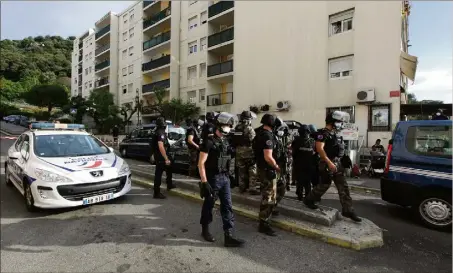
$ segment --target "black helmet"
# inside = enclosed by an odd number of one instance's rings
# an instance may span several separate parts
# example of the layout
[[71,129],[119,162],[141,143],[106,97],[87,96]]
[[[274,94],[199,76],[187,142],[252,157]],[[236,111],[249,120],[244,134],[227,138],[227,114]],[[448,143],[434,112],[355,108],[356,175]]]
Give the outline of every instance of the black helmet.
[[251,120],[253,117],[251,111],[243,111],[240,116],[241,120]]
[[315,133],[317,130],[315,125],[312,124],[308,125],[308,126],[311,134]]
[[205,122],[199,119],[193,119],[192,124],[197,127],[200,126],[202,126],[204,123]]
[[276,119],[277,119],[275,115],[270,114],[266,113],[267,114],[264,114],[261,120],[261,124],[266,125],[272,128],[275,127]]
[[337,122],[345,122],[347,118],[349,115],[348,113],[340,111],[335,111],[331,112],[327,115],[325,120],[326,124],[333,124]]
[[162,117],[158,117],[156,120],[156,126],[159,127],[166,127],[166,123],[164,118]]
[[311,132],[310,127],[308,125],[304,124],[303,124],[298,128],[298,132],[300,136],[304,136],[310,134]]
[[216,116],[215,112],[207,112],[206,115],[206,120],[209,122],[213,122]]

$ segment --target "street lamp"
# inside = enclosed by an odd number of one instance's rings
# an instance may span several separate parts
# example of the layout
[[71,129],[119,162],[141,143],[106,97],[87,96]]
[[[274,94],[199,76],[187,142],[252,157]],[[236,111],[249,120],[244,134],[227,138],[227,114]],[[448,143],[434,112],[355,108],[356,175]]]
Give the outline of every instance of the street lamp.
[[135,99],[137,110],[137,124],[139,125],[141,124],[140,115],[140,109],[141,111],[140,103],[139,88],[137,88],[136,91],[136,95]]

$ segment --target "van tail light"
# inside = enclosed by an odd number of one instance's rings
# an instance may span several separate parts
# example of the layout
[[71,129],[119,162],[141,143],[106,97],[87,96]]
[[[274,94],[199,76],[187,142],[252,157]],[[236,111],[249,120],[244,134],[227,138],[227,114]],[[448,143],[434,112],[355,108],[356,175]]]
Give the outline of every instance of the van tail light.
[[387,173],[389,172],[391,156],[393,145],[391,144],[388,145],[386,160],[385,168],[384,173],[388,174]]

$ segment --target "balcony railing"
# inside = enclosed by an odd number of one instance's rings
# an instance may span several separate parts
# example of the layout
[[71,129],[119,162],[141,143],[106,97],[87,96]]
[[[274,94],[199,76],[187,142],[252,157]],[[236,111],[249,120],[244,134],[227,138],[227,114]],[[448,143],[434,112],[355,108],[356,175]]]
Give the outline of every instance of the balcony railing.
[[107,26],[98,31],[95,35],[95,39],[98,39],[99,38],[110,31],[110,25]]
[[143,1],[143,8],[144,8],[154,3],[156,1]]
[[106,44],[106,45],[100,47],[95,50],[95,56],[96,56],[105,51],[109,49],[110,48],[110,44]]
[[81,62],[83,58],[83,56],[81,55],[79,55],[78,60],[78,62]]
[[227,92],[225,93],[221,93],[207,96],[207,106],[215,106],[228,104],[232,104],[233,102],[233,92]]
[[97,88],[104,85],[109,84],[109,78],[107,77],[103,78],[98,79],[100,80],[95,81],[95,88]]
[[208,37],[208,47],[210,47],[223,43],[230,41],[234,39],[234,27],[227,29],[217,33],[213,34]]
[[165,55],[167,56],[164,56],[155,60],[142,64],[142,71],[145,71],[152,70],[159,67],[166,65],[170,63],[170,55]]
[[156,107],[156,106],[149,105],[147,106],[143,106],[141,110],[141,113],[145,115],[150,114],[160,114],[160,113]]
[[153,92],[157,89],[166,89],[170,87],[170,79],[166,79],[166,80],[159,81],[144,85],[143,85],[142,89],[142,93],[149,93]]
[[210,6],[208,10],[208,17],[210,18],[219,14],[225,11],[234,7],[234,1],[221,1],[211,6]]
[[171,15],[171,7],[169,7],[161,11],[154,16],[148,19],[143,21],[143,29],[145,29],[151,26],[167,17]]
[[171,39],[171,31],[167,31],[169,32],[166,32],[156,36],[153,38],[143,43],[143,49],[144,51],[157,45],[165,42]]
[[80,68],[78,70],[78,74],[82,74],[83,70],[84,69]]
[[83,43],[79,43],[78,47],[80,51],[82,48],[83,50]]
[[109,60],[105,60],[107,61],[104,61],[96,65],[95,66],[95,71],[98,71],[103,69],[109,66],[110,65],[110,61]]
[[207,76],[210,77],[226,73],[232,72],[233,70],[233,60],[229,60],[231,61],[228,61],[212,65],[208,66],[207,72]]

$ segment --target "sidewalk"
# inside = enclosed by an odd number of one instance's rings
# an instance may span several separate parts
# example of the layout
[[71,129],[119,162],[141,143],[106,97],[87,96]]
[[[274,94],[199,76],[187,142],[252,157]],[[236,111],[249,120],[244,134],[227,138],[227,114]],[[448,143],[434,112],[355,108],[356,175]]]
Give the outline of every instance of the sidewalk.
[[21,126],[16,125],[9,123],[3,122],[5,121],[0,121],[0,132],[4,133],[4,134],[13,136],[17,136],[21,134],[27,130],[27,129]]

